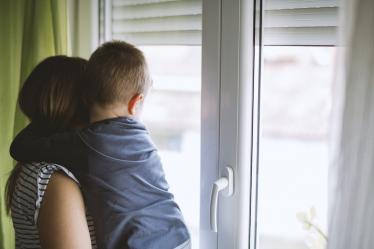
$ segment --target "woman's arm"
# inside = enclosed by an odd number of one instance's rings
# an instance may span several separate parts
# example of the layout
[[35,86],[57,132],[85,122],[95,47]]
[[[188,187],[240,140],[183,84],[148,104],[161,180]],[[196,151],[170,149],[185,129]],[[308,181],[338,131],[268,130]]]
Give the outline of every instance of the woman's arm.
[[55,172],[51,177],[44,195],[41,205],[37,222],[40,238],[41,245],[43,249],[86,249],[91,248],[91,242],[85,212],[85,207],[82,194],[76,182],[75,182],[67,176],[60,172]]
[[17,162],[47,162],[60,164],[69,169],[72,165],[73,149],[75,144],[79,139],[79,137],[75,131],[69,131],[47,135],[42,135],[41,128],[38,124],[31,123],[18,133],[14,139],[10,147],[10,154]]

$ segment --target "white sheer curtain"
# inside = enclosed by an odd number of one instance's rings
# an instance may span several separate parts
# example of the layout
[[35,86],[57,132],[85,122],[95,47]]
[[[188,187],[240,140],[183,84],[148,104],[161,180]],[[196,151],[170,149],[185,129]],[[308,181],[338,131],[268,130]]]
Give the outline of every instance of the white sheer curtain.
[[336,93],[340,98],[335,110],[339,113],[336,118],[340,125],[335,126],[335,136],[333,140],[336,144],[335,160],[332,164],[330,179],[330,199],[331,203],[328,249],[374,249],[374,0],[345,0],[342,13],[342,37],[344,41],[342,45],[343,55],[338,59],[341,64],[337,79],[337,89],[341,90]]

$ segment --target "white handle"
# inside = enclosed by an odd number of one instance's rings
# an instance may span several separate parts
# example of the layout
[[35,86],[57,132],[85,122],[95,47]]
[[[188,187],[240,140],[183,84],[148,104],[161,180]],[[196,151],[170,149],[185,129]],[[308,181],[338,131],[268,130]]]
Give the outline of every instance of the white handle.
[[225,196],[231,196],[233,193],[233,172],[232,168],[228,167],[226,167],[224,172],[224,176],[215,181],[213,185],[211,197],[210,212],[210,220],[211,228],[214,232],[218,232],[217,225],[217,213],[218,199],[219,193],[223,190],[227,189]]

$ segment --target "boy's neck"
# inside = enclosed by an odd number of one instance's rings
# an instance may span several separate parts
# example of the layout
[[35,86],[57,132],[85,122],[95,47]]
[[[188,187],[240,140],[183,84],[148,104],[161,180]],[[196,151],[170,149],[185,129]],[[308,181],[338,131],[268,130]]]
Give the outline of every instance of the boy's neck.
[[91,109],[90,112],[90,123],[92,123],[107,119],[109,119],[121,117],[131,117],[133,116],[129,114],[127,110],[127,106],[125,105],[113,105],[103,106],[95,104]]

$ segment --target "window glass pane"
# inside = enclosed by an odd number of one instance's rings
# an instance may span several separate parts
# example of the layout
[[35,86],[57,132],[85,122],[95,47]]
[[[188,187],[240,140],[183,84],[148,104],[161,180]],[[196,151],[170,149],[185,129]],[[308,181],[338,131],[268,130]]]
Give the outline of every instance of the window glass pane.
[[258,215],[259,249],[324,249],[327,227],[327,177],[329,160],[328,155],[328,141],[332,88],[332,81],[335,47],[305,47],[265,46],[263,50],[264,63],[262,72],[261,93],[261,123],[259,170]]
[[149,65],[153,80],[153,87],[146,99],[144,107],[143,120],[149,130],[154,141],[159,150],[170,189],[181,209],[191,233],[193,248],[198,248],[199,242],[200,186],[200,100],[201,78],[201,46],[143,46],[139,48],[144,52]]

